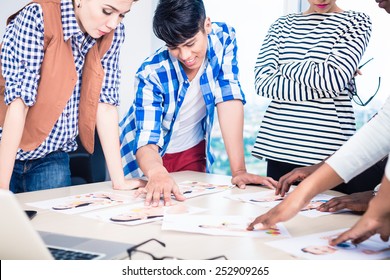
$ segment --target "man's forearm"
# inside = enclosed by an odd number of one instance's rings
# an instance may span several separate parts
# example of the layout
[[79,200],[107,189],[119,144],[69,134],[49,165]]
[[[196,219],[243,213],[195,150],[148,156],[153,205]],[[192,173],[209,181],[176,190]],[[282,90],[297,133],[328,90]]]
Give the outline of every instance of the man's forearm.
[[226,151],[229,159],[231,170],[233,176],[236,174],[246,170],[244,154],[243,141],[243,128],[244,120],[243,105],[241,100],[233,100],[231,101],[224,102],[217,105],[219,122],[221,129],[222,135],[224,142]]
[[168,173],[166,169],[163,165],[163,162],[161,157],[158,152],[159,147],[155,145],[147,145],[138,149],[137,153],[136,151],[136,156],[137,162],[140,168],[145,175],[149,178],[155,174],[158,173]]

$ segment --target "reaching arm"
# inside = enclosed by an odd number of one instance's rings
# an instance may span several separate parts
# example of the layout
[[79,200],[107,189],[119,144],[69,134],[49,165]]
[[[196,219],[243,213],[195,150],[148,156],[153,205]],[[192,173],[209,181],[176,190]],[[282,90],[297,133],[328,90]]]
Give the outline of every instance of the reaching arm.
[[299,185],[284,201],[264,215],[258,217],[248,228],[253,229],[256,224],[263,224],[263,226],[268,227],[278,222],[285,221],[291,218],[317,194],[336,186],[343,182],[347,182],[352,178],[366,169],[370,166],[378,161],[390,152],[390,142],[388,141],[390,133],[390,98],[388,98],[379,113],[353,136],[333,155],[318,169],[304,180]]
[[144,189],[140,190],[139,194],[143,193],[146,194],[145,205],[159,206],[161,195],[163,195],[165,205],[171,205],[171,193],[173,193],[177,200],[181,201],[185,199],[183,195],[181,194],[177,185],[166,169],[163,165],[162,159],[158,152],[159,147],[153,144],[149,144],[138,149],[136,156],[139,166],[143,172],[148,178],[148,183]]
[[16,98],[9,106],[6,115],[3,127],[3,131],[0,146],[0,188],[9,189],[10,180],[12,175],[14,165],[17,151],[21,140],[24,128],[26,116],[28,111],[28,108],[23,102],[20,98]]
[[343,242],[347,240],[352,240],[353,243],[357,244],[362,242],[369,238],[374,234],[379,233],[382,240],[387,242],[389,240],[390,232],[390,205],[389,201],[390,195],[390,182],[387,176],[384,176],[382,182],[381,187],[377,195],[370,201],[369,206],[367,211],[357,223],[349,230],[343,233],[335,239],[330,241],[330,245],[335,245]]
[[14,20],[10,22],[4,35],[1,50],[1,69],[5,82],[4,100],[0,101],[7,104],[8,108],[3,126],[2,137],[0,147],[0,188],[8,189],[14,166],[16,156],[24,130],[25,122],[29,106],[33,106],[36,101],[37,90],[36,87],[40,79],[41,65],[44,55],[44,30],[42,9],[39,4],[35,3],[27,6],[21,11]]
[[277,182],[270,178],[247,173],[244,157],[243,134],[243,105],[241,100],[232,100],[217,104],[218,116],[222,134],[229,160],[232,174],[232,183],[243,189],[246,184],[261,184],[273,188],[275,187]]
[[[169,140],[163,139],[171,128],[177,105],[177,98],[174,87],[166,86],[171,83],[164,82],[172,79],[169,69],[153,63],[147,60],[140,68],[136,75],[135,80],[134,119],[134,143],[132,149],[134,153],[139,167],[148,178],[148,182],[145,188],[139,190],[138,194],[146,195],[145,201],[145,205],[158,206],[162,195],[165,205],[170,205],[172,193],[179,201],[186,199],[180,193],[178,187],[173,179],[168,173],[163,164],[160,154],[167,146]],[[162,60],[166,60],[167,51],[165,50],[155,55],[152,61]]]
[[145,185],[144,180],[136,179],[125,180],[120,155],[119,146],[118,119],[118,114],[115,106],[103,103],[99,103],[97,113],[97,129],[109,172],[114,190],[115,189],[120,189],[124,190],[137,188]]
[[364,192],[360,192],[333,198],[328,201],[316,209],[322,212],[335,212],[344,209],[349,209],[353,211],[362,212],[366,211],[368,207],[369,202],[373,197],[373,191],[366,191]]
[[279,204],[266,213],[258,217],[248,226],[248,230],[252,230],[256,228],[269,228],[277,223],[287,221],[293,217],[306,205],[307,205],[314,196],[339,184],[343,182],[343,181],[331,167],[325,163],[312,174],[299,184],[297,188]]
[[320,163],[309,166],[302,167],[293,169],[293,170],[286,174],[281,177],[278,182],[275,192],[276,195],[280,195],[279,194],[283,197],[289,190],[291,186],[292,185],[303,180],[311,174],[321,166],[324,162],[320,162]]

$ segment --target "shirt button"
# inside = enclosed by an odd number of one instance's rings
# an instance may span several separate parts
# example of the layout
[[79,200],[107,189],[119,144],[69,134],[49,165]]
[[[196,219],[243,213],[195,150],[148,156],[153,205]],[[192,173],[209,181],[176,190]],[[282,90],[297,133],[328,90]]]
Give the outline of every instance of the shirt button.
[[66,117],[69,118],[70,114],[68,113],[66,113]]

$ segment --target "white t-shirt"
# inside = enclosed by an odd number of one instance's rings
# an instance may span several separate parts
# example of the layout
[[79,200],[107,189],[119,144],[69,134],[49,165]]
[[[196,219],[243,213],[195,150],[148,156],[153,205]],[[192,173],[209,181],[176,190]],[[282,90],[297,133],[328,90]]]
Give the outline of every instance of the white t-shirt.
[[205,138],[202,122],[206,115],[206,107],[200,87],[200,78],[204,71],[204,61],[203,63],[194,79],[191,81],[178,115],[173,127],[172,135],[166,153],[178,153],[189,149],[195,146]]

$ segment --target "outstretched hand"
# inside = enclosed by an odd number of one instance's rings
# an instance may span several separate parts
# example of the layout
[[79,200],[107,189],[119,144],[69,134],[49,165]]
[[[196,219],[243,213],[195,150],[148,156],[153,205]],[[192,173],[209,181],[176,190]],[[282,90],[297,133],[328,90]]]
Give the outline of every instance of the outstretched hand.
[[169,206],[172,204],[171,199],[172,201],[171,195],[173,194],[176,200],[181,201],[185,200],[185,197],[181,194],[178,186],[171,176],[167,173],[163,173],[152,176],[149,180],[144,188],[139,188],[136,192],[136,196],[145,196],[145,206],[151,206],[155,207],[159,206],[162,197],[165,206]]
[[366,240],[376,233],[379,233],[382,240],[386,242],[389,240],[390,234],[390,206],[389,202],[390,188],[390,181],[384,175],[381,188],[376,196],[370,201],[368,209],[359,221],[349,230],[343,233],[336,238],[330,241],[330,244],[333,245],[341,243],[348,240],[352,240],[353,243],[357,244],[362,242]]
[[299,195],[296,199],[293,195],[289,196],[276,206],[270,210],[266,213],[257,217],[247,228],[247,230],[262,229],[269,229],[276,225],[277,223],[286,221],[290,219],[296,215],[307,203],[299,199]]
[[275,189],[276,185],[277,185],[277,181],[269,177],[265,177],[249,173],[245,171],[243,171],[233,175],[231,182],[235,185],[242,189],[246,188],[246,185],[254,184],[257,185],[262,185],[271,189]]
[[275,194],[278,195],[285,196],[285,194],[289,192],[291,185],[295,184],[295,183],[303,180],[306,178],[316,170],[323,164],[321,163],[310,166],[297,168],[296,168],[291,171],[280,178],[276,187]]
[[347,209],[358,212],[365,212],[368,208],[369,202],[373,197],[372,191],[367,191],[365,192],[360,192],[333,198],[319,206],[317,210],[324,212],[335,212],[343,209]]
[[390,219],[390,215],[377,217],[367,212],[352,228],[348,230],[329,242],[333,246],[346,241],[350,240],[355,244],[361,243],[377,233],[379,233],[382,240],[386,242],[389,240],[390,234],[390,223],[387,221]]

